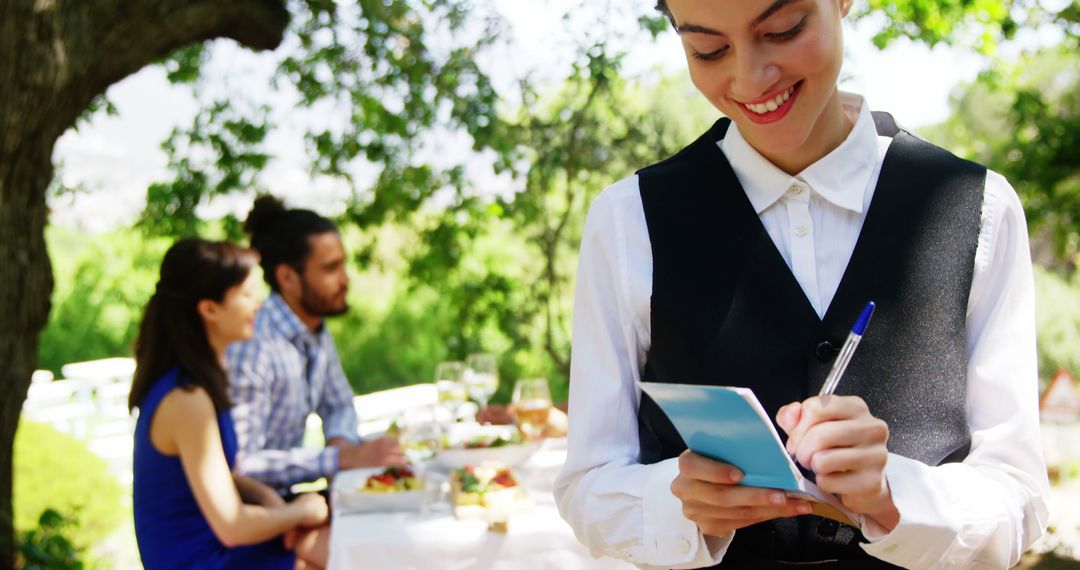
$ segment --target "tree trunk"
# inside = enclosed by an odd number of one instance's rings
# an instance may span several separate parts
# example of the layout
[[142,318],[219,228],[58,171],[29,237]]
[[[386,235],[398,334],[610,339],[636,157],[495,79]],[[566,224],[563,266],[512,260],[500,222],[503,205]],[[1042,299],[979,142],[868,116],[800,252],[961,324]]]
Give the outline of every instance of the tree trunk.
[[280,43],[289,19],[283,0],[0,0],[0,117],[0,394],[0,536],[0,568],[14,567],[16,553],[12,520],[13,442],[18,420],[37,359],[38,336],[47,321],[53,282],[43,234],[47,220],[46,190],[53,176],[52,153],[56,142],[94,98],[115,82],[185,45],[218,37],[229,37],[255,49],[272,49]]
[[13,442],[22,404],[25,398],[31,375],[36,366],[38,335],[46,323],[53,284],[51,268],[44,241],[44,229],[46,218],[45,189],[52,177],[51,155],[53,142],[29,141],[15,153],[0,153],[0,269],[0,338],[0,387],[4,394],[0,408],[0,567],[14,567],[14,553],[12,519],[12,456]]

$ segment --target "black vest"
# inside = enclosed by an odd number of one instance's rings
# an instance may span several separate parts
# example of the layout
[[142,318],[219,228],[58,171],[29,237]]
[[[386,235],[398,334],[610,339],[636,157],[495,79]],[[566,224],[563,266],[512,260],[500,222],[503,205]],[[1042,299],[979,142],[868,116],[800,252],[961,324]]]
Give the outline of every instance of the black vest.
[[[752,388],[771,418],[781,406],[816,394],[853,322],[869,299],[878,303],[874,318],[836,393],[863,397],[873,415],[889,423],[889,451],[933,465],[963,460],[971,444],[966,418],[966,312],[980,225],[986,168],[958,158],[896,127],[889,115],[874,113],[880,135],[893,137],[859,238],[838,289],[823,319],[819,318],[760,221],[718,143],[730,124],[723,118],[695,142],[670,159],[639,171],[639,186],[653,253],[653,288],[651,302],[651,342],[643,374],[644,381],[741,386]],[[757,568],[769,561],[839,560],[863,568],[892,567],[868,556],[857,544],[865,540],[857,529],[812,516],[774,520],[737,531],[721,568]],[[647,395],[642,394],[638,415],[642,463],[648,464],[677,456],[687,447],[665,415]]]

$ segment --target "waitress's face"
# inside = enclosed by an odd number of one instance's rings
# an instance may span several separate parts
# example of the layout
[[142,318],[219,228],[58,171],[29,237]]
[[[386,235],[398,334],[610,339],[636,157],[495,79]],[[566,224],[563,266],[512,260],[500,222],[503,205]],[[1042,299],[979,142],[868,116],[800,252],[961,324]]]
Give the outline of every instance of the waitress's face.
[[750,144],[766,155],[792,153],[802,148],[813,136],[827,136],[831,128],[821,123],[842,117],[836,86],[843,55],[841,20],[850,7],[850,0],[668,0],[668,6],[679,30],[693,82],[715,107],[734,121]]

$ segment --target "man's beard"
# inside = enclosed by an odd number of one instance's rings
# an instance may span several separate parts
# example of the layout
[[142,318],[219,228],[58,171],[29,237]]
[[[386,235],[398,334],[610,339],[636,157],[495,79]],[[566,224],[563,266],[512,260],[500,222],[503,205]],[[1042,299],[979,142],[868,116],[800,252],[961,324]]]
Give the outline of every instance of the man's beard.
[[341,315],[349,311],[348,302],[343,300],[339,305],[334,302],[336,295],[326,297],[318,295],[313,288],[304,283],[301,294],[300,303],[304,311],[311,315],[321,317],[329,317]]

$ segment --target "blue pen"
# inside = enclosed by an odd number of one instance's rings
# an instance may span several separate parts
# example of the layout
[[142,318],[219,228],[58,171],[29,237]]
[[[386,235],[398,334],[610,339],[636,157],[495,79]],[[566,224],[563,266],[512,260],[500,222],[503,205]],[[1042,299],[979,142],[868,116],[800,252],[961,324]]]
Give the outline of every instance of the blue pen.
[[833,366],[825,380],[819,393],[819,397],[828,395],[834,392],[839,381],[850,361],[864,333],[876,306],[875,301],[869,301],[856,321],[843,345]]

